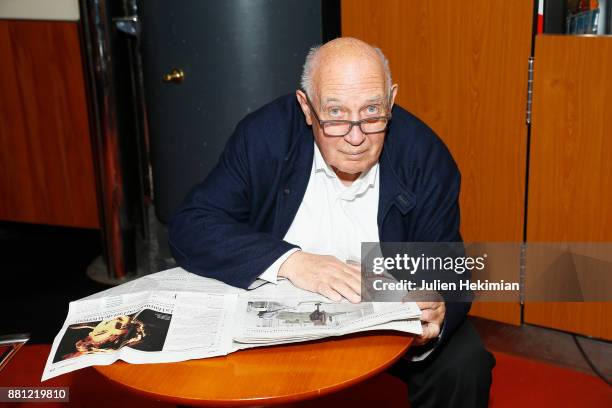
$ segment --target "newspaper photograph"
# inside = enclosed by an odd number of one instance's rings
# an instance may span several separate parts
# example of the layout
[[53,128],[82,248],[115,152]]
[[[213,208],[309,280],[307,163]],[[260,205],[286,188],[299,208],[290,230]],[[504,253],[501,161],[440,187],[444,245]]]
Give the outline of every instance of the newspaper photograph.
[[333,302],[320,295],[299,289],[285,279],[276,285],[266,284],[251,290],[238,289],[217,281],[192,274],[180,268],[174,268],[134,280],[70,303],[67,317],[53,343],[42,377],[42,381],[82,368],[97,365],[107,365],[119,360],[134,364],[174,362],[225,355],[242,349],[298,342],[370,330],[391,330],[415,334],[422,333],[419,309],[414,302],[359,303]]
[[122,315],[106,320],[81,323],[68,326],[59,344],[53,359],[54,363],[88,354],[115,352],[125,346],[142,351],[161,351],[168,332],[168,329],[172,315],[167,313],[160,313],[148,308],[130,315]]

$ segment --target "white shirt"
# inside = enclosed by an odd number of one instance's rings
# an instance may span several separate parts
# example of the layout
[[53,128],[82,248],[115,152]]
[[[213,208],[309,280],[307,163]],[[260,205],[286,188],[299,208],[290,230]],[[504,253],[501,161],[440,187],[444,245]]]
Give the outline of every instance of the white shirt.
[[[302,251],[322,255],[332,255],[344,262],[349,260],[361,262],[361,242],[379,242],[377,219],[379,195],[379,164],[377,163],[349,186],[343,184],[332,169],[324,160],[315,142],[312,169],[305,194],[294,219],[283,240],[300,247]],[[259,278],[276,284],[279,269],[283,262],[298,249],[292,249],[283,255],[261,274]]]

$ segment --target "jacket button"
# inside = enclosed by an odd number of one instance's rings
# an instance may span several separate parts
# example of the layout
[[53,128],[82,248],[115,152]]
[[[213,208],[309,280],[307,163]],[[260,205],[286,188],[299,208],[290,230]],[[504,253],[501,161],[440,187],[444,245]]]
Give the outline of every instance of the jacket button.
[[289,188],[285,188],[283,191],[285,195],[289,195],[290,194],[290,190]]

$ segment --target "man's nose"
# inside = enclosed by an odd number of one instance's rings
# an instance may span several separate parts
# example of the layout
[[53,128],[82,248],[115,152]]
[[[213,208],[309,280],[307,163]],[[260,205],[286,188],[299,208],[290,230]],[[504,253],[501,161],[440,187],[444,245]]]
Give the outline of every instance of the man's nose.
[[366,135],[362,132],[360,126],[358,125],[354,125],[351,129],[350,131],[344,138],[348,143],[354,146],[358,146],[364,142],[365,138]]

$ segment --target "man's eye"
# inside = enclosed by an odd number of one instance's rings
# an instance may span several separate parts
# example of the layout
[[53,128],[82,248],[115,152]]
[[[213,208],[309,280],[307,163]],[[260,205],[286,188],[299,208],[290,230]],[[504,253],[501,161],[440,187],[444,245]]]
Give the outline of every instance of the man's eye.
[[371,105],[366,108],[367,115],[368,114],[375,114],[379,113],[380,110],[378,106],[375,105]]
[[336,116],[336,117],[341,115],[341,110],[338,108],[332,108],[328,110],[330,116]]

